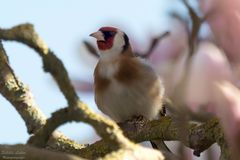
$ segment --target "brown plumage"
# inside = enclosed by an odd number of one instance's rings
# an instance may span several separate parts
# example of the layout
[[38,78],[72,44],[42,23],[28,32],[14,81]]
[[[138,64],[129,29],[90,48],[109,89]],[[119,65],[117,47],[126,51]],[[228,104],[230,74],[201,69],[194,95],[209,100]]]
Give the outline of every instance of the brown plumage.
[[99,69],[98,69],[100,65],[101,64],[97,64],[97,65],[94,72],[94,91],[97,92],[99,93],[97,94],[102,94],[100,93],[106,90],[106,89],[109,85],[111,81],[110,80],[110,79],[102,77],[99,73]]

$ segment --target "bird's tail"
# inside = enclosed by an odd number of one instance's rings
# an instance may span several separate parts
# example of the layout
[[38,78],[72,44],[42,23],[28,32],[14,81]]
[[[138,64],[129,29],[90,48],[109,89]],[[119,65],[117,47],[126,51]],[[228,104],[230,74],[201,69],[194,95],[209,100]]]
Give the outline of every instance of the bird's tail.
[[[163,140],[151,140],[150,142],[153,148],[162,151],[160,152],[164,155],[165,159],[163,160],[179,160],[179,158],[171,152],[171,151],[168,147],[164,142]],[[162,107],[162,108],[159,113],[159,118],[166,116],[166,108],[164,104]]]
[[171,152],[171,151],[164,142],[163,140],[151,140],[150,142],[153,148],[162,151],[160,152],[164,155],[165,159],[163,160],[179,160],[179,157],[178,157]]
[[163,140],[151,140],[150,142],[153,148],[156,149],[163,151],[171,152],[171,151],[164,142]]

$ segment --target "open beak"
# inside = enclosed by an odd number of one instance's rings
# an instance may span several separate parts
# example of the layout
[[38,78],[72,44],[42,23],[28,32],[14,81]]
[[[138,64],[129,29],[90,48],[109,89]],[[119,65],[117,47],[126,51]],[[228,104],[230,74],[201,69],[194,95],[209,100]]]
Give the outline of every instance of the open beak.
[[105,41],[104,37],[101,31],[96,31],[98,32],[95,32],[89,35],[89,36],[93,37],[97,39],[97,41]]

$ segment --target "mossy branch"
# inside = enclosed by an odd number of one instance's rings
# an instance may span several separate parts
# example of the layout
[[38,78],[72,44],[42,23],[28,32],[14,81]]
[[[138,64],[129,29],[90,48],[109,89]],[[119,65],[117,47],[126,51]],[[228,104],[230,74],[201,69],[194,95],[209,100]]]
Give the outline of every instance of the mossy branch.
[[[142,123],[136,123],[132,124],[131,122],[125,122],[121,125],[123,128],[125,134],[128,138],[137,143],[151,140],[160,139],[166,141],[181,141],[182,139],[181,130],[179,130],[178,124],[171,119],[173,118],[167,117],[162,117],[161,120],[157,120],[149,121]],[[204,123],[189,123],[188,128],[188,135],[184,135],[186,138],[184,145],[192,149],[195,154],[199,154],[204,151],[208,149],[211,145],[218,141],[219,139],[224,140],[224,135],[222,134],[222,130],[220,125],[217,119],[213,118]],[[92,159],[98,156],[102,156],[112,151],[111,145],[109,145],[103,140],[101,140],[85,148],[80,149],[78,152],[79,155],[86,158]]]
[[33,25],[27,23],[25,24],[19,25],[14,27],[10,29],[0,29],[0,39],[6,40],[17,41],[26,45],[35,50],[40,56],[42,58],[44,70],[52,74],[57,83],[67,100],[69,105],[71,106],[75,105],[78,99],[78,97],[73,87],[70,82],[68,74],[63,64],[48,47],[35,31]]
[[[3,96],[12,104],[21,116],[23,119],[26,125],[29,134],[33,134],[37,132],[46,122],[46,118],[44,114],[40,111],[33,98],[32,94],[28,88],[28,87],[23,84],[15,75],[11,67],[10,67],[6,53],[3,47],[1,41],[0,44],[0,91]],[[55,148],[56,149],[56,144],[60,144],[57,146],[61,146],[61,148],[68,148],[69,150],[74,149],[79,149],[85,146],[83,145],[82,145],[69,139],[65,136],[59,132],[55,132],[51,138],[48,144],[51,148]]]
[[24,145],[0,145],[0,159],[14,159],[35,160],[54,160],[52,159],[61,160],[84,160],[84,159],[74,155],[63,153],[59,153],[47,150],[40,149],[32,146]]
[[15,75],[13,71],[9,65],[7,56],[1,42],[0,43],[0,91],[3,96],[12,104],[19,113],[24,120],[28,130],[29,135],[30,134],[36,132],[41,126],[45,124],[46,119],[42,112],[41,112],[36,104],[30,91],[28,87],[21,82],[20,81]]

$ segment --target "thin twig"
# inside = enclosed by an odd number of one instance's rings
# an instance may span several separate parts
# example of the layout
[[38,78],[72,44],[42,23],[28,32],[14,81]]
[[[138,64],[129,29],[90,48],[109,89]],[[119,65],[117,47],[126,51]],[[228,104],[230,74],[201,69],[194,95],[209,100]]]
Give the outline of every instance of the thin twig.
[[191,30],[188,41],[189,41],[189,57],[191,57],[193,55],[195,48],[196,43],[198,36],[201,25],[203,23],[203,19],[199,17],[192,7],[188,4],[187,0],[182,0],[183,3],[186,7],[190,16],[192,24]]
[[91,43],[87,41],[83,41],[83,43],[88,51],[90,53],[94,56],[98,58],[99,58],[99,55],[96,49]]
[[158,44],[165,38],[170,35],[170,32],[166,32],[162,34],[161,35],[156,37],[151,40],[150,46],[149,48],[145,53],[139,54],[137,55],[143,58],[149,58],[153,52],[157,45]]

